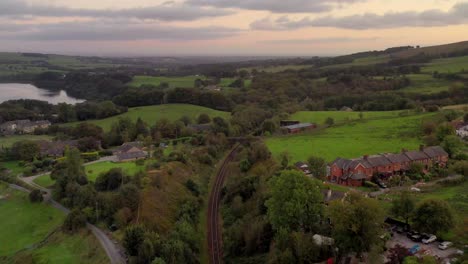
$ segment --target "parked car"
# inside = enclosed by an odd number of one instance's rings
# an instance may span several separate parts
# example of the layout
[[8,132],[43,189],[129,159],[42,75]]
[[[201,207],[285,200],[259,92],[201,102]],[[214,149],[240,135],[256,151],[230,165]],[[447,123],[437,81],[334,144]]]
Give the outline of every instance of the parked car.
[[438,247],[438,248],[442,250],[446,250],[448,248],[453,245],[453,243],[448,241],[443,241],[445,242],[440,243]]
[[417,233],[413,234],[410,238],[412,241],[417,242],[421,242],[421,241],[423,237],[421,234]]
[[418,245],[414,245],[410,250],[409,248],[409,252],[412,254],[414,254],[418,252],[420,248],[420,246]]
[[373,182],[379,186],[380,188],[385,189],[387,188],[386,184],[381,180],[377,178],[375,178],[374,177]]
[[434,235],[429,235],[429,237],[427,238],[425,238],[421,241],[425,244],[429,244],[437,240],[437,237]]
[[414,235],[417,235],[415,234],[419,235],[419,232],[413,230],[409,230],[407,233],[407,237],[410,238]]
[[405,232],[405,231],[404,227],[400,226],[397,226],[395,230],[396,230],[397,233],[401,234]]

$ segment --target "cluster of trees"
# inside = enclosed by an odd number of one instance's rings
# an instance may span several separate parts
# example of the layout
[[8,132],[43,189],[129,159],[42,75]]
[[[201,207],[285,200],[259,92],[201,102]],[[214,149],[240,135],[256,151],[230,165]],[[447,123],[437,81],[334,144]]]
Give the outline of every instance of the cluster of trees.
[[0,104],[0,123],[8,121],[25,119],[36,120],[48,120],[52,122],[67,122],[80,121],[92,119],[100,119],[116,115],[127,112],[127,107],[119,106],[110,101],[90,102],[79,103],[74,105],[62,103],[55,105],[42,101],[26,99],[19,100],[12,100],[4,102]]
[[444,201],[435,199],[431,199],[423,201],[417,205],[411,194],[407,192],[403,192],[399,197],[392,202],[391,212],[396,216],[402,218],[405,222],[407,224],[411,223],[414,228],[419,231],[438,235],[451,229],[454,225],[455,221],[452,209],[449,204]]

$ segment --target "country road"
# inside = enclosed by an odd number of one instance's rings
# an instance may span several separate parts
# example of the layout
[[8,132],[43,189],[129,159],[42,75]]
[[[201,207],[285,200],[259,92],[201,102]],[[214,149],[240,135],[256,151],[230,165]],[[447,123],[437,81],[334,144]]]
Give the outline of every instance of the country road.
[[[94,225],[87,223],[87,228],[90,229],[95,236],[98,240],[105,251],[109,259],[111,264],[121,264],[126,263],[125,257],[123,253],[123,249],[117,243],[113,241],[108,237],[104,231]],[[34,179],[43,175],[47,174],[49,172],[29,177],[18,177],[18,179],[32,187],[40,190],[46,193],[45,196],[45,201],[47,201],[54,207],[60,210],[66,214],[67,214],[71,211],[56,201],[52,199],[52,194],[51,190],[34,183]],[[10,184],[10,187],[21,191],[25,191],[30,192],[27,190],[22,187],[12,184]]]
[[223,263],[222,240],[222,234],[220,233],[219,218],[219,213],[220,195],[227,172],[227,166],[229,162],[231,162],[237,153],[239,145],[236,145],[231,151],[225,159],[222,164],[216,176],[212,189],[209,200],[208,209],[208,245],[210,256],[210,263],[215,264],[219,264]]

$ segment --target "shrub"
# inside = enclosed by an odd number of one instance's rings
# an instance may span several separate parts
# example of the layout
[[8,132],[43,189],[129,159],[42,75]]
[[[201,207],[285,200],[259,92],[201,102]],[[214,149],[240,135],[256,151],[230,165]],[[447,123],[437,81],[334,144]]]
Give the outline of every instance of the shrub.
[[42,191],[41,193],[41,191],[36,189],[29,193],[29,200],[33,203],[38,203],[43,201]]
[[112,156],[113,154],[114,153],[110,150],[102,150],[98,152],[101,157],[108,156]]
[[364,187],[373,188],[371,189],[377,190],[379,189],[378,185],[370,181],[364,181]]

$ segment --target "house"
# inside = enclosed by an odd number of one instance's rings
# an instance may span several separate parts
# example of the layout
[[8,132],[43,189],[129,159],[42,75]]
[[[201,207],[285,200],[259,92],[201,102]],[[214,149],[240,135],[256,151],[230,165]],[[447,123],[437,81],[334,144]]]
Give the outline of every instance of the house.
[[339,110],[342,111],[347,112],[351,112],[354,110],[352,108],[345,106],[344,106]]
[[434,166],[445,167],[448,161],[448,154],[441,146],[434,146],[428,147],[420,146],[420,150],[414,151],[403,150],[398,154],[388,153],[370,156],[366,155],[360,158],[350,159],[336,158],[330,165],[330,170],[327,177],[329,181],[344,185],[355,186],[362,186],[365,180],[371,180],[374,175],[386,179],[394,175],[402,174],[408,170],[413,163],[420,163],[427,170]]
[[42,141],[38,141],[39,148],[40,150],[41,156],[48,157],[53,157],[57,158],[59,157],[63,157],[67,148],[79,147],[78,146],[78,140],[55,141],[50,141],[40,140]]
[[27,119],[25,120],[21,120],[9,121],[4,123],[0,125],[0,134],[6,135],[21,134],[29,134],[33,133],[36,129],[46,129],[51,125],[50,121],[47,120],[31,121]]
[[147,158],[148,154],[147,152],[142,149],[143,144],[140,142],[128,142],[126,143],[125,143],[116,150],[113,152],[119,162],[121,162],[135,160]]
[[297,162],[296,164],[295,162],[295,167],[299,170],[303,172],[305,173],[303,174],[309,175],[310,173],[309,167],[308,164],[307,164],[303,162]]
[[316,124],[308,123],[298,123],[300,124],[290,125],[282,127],[283,131],[284,131],[289,134],[300,133],[300,132],[313,129],[317,127]]

